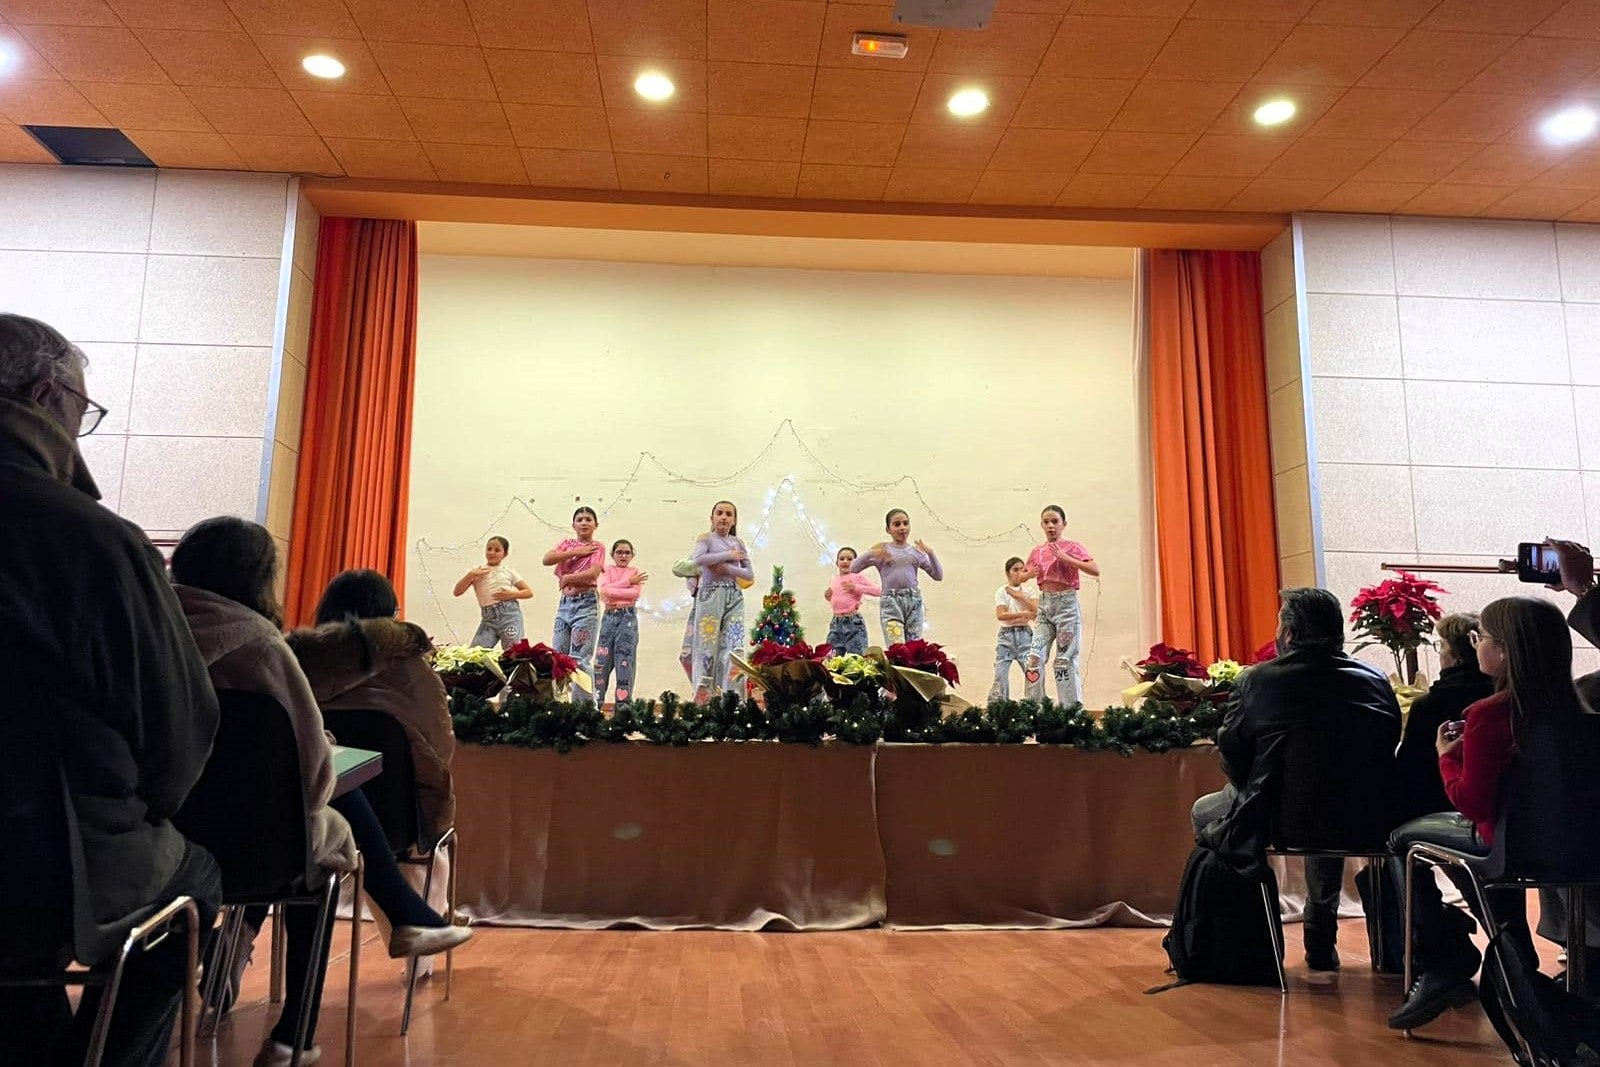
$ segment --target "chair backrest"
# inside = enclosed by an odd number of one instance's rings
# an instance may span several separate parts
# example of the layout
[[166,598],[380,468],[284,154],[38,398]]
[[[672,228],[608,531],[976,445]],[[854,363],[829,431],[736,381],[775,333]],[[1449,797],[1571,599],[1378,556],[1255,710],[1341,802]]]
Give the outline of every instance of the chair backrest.
[[1285,733],[1280,751],[1280,772],[1276,777],[1273,823],[1269,835],[1272,846],[1294,850],[1317,850],[1386,853],[1387,839],[1396,822],[1397,799],[1395,750],[1399,739],[1399,721],[1357,709],[1346,715],[1336,708],[1319,708],[1298,726]]
[[286,710],[272,697],[249,691],[217,690],[221,716],[212,751],[201,777],[172,822],[189,838],[209,850],[221,868],[225,903],[239,903],[283,897],[300,886],[311,875],[304,792],[293,728]]
[[1600,714],[1584,714],[1565,721],[1536,720],[1524,730],[1517,753],[1501,784],[1501,806],[1494,843],[1485,872],[1489,878],[1512,877],[1555,882],[1600,881]]
[[403,727],[395,717],[375,709],[324,710],[324,722],[340,744],[380,752],[382,756],[382,772],[360,787],[376,814],[392,850],[398,855],[417,845],[420,834],[420,818],[418,796],[410,743]]

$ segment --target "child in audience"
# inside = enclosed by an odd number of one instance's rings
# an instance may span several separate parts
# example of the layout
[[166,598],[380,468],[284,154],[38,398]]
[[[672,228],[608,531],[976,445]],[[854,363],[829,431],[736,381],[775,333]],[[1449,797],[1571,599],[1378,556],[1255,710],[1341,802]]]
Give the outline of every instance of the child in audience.
[[[573,512],[572,525],[576,538],[565,538],[544,555],[543,564],[553,568],[560,594],[558,609],[554,622],[552,645],[555,651],[572,656],[585,673],[590,673],[597,632],[598,614],[597,582],[604,568],[605,547],[593,537],[598,524],[596,513],[589,506],[581,506]],[[576,702],[582,695],[582,689],[575,683],[571,686],[571,698]]]
[[621,704],[632,696],[638,637],[637,602],[648,575],[632,566],[635,553],[631,542],[624,539],[614,542],[611,551],[613,564],[604,568],[598,585],[599,595],[604,608],[596,654],[595,700],[597,707],[603,707],[613,668],[617,675],[616,703]]
[[692,679],[697,703],[734,688],[731,653],[742,646],[745,632],[743,594],[738,581],[753,579],[753,570],[745,545],[737,535],[737,509],[730,501],[718,501],[713,507],[710,530],[698,539],[690,558],[700,568],[694,613],[696,628]]
[[935,581],[943,581],[942,567],[932,550],[921,539],[909,544],[910,520],[904,509],[893,509],[887,513],[885,522],[891,541],[877,543],[855,560],[850,569],[856,575],[870,567],[878,568],[881,581],[880,619],[886,645],[921,639],[924,613],[917,572],[923,570]]
[[1081,614],[1078,596],[1082,572],[1098,577],[1100,572],[1097,564],[1084,546],[1061,536],[1066,524],[1064,509],[1050,504],[1041,511],[1041,524],[1046,540],[1031,551],[1023,577],[1037,579],[1040,593],[1032,647],[1025,668],[1025,678],[1030,686],[1040,684],[1042,666],[1053,642],[1056,647],[1054,666],[1058,702],[1064,705],[1081,703]]
[[[1001,625],[997,637],[994,681],[988,700],[1009,700],[1009,679],[1012,662],[1023,667],[1026,679],[1026,663],[1032,647],[1033,637],[1032,624],[1038,613],[1038,603],[1024,588],[1027,570],[1025,560],[1013,556],[1004,563],[1007,582],[997,589],[994,614]],[[1034,686],[1025,686],[1025,697],[1034,697]]]
[[509,550],[509,541],[501,535],[489,537],[485,547],[485,564],[469,570],[455,585],[453,596],[460,597],[469,588],[473,589],[480,607],[481,621],[470,644],[477,647],[493,647],[497,640],[503,650],[520,641],[526,631],[519,601],[533,597],[532,590],[516,570],[504,562]]
[[867,627],[859,609],[863,596],[878,596],[882,593],[879,585],[861,575],[850,573],[858,554],[851,546],[839,548],[836,558],[837,573],[831,581],[825,593],[833,612],[826,640],[836,654],[864,653],[868,645]]

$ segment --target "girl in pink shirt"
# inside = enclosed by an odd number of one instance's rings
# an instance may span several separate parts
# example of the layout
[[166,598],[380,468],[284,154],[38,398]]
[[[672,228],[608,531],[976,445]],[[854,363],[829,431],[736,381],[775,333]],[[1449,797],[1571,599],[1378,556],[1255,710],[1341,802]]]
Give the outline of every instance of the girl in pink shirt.
[[827,641],[836,654],[863,654],[868,646],[867,628],[859,609],[863,596],[881,596],[880,586],[863,575],[851,573],[851,567],[858,555],[853,548],[847,546],[839,549],[836,558],[837,572],[824,594],[833,610]]
[[603,569],[598,586],[599,596],[604,608],[596,654],[595,699],[597,706],[603,707],[612,672],[615,668],[617,685],[615,700],[620,705],[632,696],[638,639],[637,602],[648,575],[632,566],[634,548],[628,540],[618,540],[611,547],[612,564]]
[[[544,565],[552,567],[559,586],[560,596],[552,643],[555,651],[572,656],[585,673],[590,673],[597,632],[598,606],[596,586],[604,564],[605,546],[592,538],[599,522],[591,507],[581,506],[573,514],[572,524],[576,537],[564,539],[542,557]],[[573,701],[579,700],[582,691],[575,683],[570,691]]]
[[1061,536],[1066,524],[1064,510],[1056,505],[1048,505],[1041,511],[1041,524],[1046,540],[1029,554],[1022,580],[1037,578],[1040,593],[1032,647],[1025,668],[1025,677],[1030,688],[1038,683],[1043,662],[1048,657],[1051,644],[1056,644],[1054,667],[1058,702],[1064,705],[1081,704],[1081,614],[1078,597],[1080,571],[1098,577],[1100,573],[1097,564],[1084,546]]

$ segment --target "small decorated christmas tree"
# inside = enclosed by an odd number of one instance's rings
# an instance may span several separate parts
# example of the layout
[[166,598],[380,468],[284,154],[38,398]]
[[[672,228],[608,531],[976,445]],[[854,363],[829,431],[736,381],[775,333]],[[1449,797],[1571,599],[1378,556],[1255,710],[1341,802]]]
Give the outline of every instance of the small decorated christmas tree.
[[793,593],[784,588],[783,567],[776,565],[773,569],[773,581],[769,592],[763,595],[762,606],[751,633],[751,647],[759,647],[764,641],[771,641],[784,646],[789,646],[804,640],[804,633],[800,623]]

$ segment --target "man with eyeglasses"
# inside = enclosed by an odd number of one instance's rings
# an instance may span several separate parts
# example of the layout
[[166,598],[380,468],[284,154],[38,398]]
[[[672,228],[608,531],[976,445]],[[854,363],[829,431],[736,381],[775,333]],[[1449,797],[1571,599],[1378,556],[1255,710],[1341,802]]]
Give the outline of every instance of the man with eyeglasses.
[[[0,825],[7,829],[9,861],[0,867],[0,1062],[25,1064],[82,1061],[100,993],[88,990],[74,1016],[65,989],[6,987],[4,979],[48,970],[68,957],[93,966],[110,957],[133,924],[180,894],[197,900],[202,931],[209,931],[221,896],[220,875],[212,856],[183,837],[169,822],[202,772],[218,724],[217,700],[157,551],[138,528],[104,507],[75,440],[97,427],[106,410],[86,396],[83,353],[52,327],[31,318],[0,313],[0,694]],[[171,937],[134,957],[123,973],[103,1064],[163,1064],[185,979],[183,937]]]

